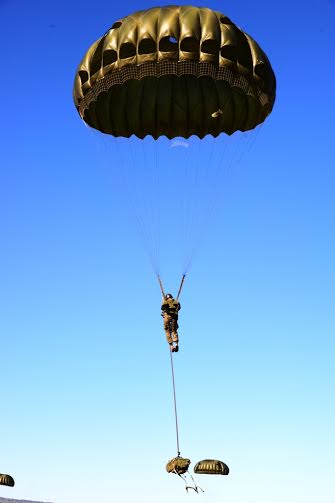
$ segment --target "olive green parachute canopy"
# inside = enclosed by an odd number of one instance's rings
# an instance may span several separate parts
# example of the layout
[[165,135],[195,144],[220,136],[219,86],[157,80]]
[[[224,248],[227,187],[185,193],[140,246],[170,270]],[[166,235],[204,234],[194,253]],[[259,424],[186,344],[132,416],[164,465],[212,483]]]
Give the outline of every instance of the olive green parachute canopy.
[[0,485],[8,486],[13,487],[15,483],[13,478],[9,475],[5,474],[0,474]]
[[194,472],[198,474],[203,474],[224,475],[228,475],[229,473],[229,469],[227,465],[221,461],[218,460],[206,459],[198,462],[194,467]]
[[175,473],[179,475],[183,474],[187,472],[190,464],[192,462],[188,459],[179,456],[174,458],[167,462],[166,469],[168,473]]
[[200,139],[209,134],[216,136],[223,132],[230,135],[238,130],[247,131],[262,123],[272,110],[275,99],[276,80],[268,58],[256,42],[247,34],[242,31],[224,14],[210,9],[188,6],[165,6],[139,11],[114,22],[109,30],[89,48],[77,70],[74,87],[74,102],[81,117],[90,126],[102,132],[115,136],[129,137],[134,134],[141,139],[150,134],[156,139],[163,135],[172,138],[179,136],[187,138],[196,134]]

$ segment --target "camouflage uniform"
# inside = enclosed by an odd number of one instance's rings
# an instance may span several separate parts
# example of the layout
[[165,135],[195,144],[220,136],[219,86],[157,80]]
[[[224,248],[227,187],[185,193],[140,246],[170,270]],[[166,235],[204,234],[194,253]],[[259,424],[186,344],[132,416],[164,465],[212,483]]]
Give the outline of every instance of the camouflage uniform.
[[171,346],[174,342],[178,346],[178,313],[181,308],[180,303],[176,300],[172,298],[164,300],[161,308],[164,321],[164,328],[166,335],[167,341]]

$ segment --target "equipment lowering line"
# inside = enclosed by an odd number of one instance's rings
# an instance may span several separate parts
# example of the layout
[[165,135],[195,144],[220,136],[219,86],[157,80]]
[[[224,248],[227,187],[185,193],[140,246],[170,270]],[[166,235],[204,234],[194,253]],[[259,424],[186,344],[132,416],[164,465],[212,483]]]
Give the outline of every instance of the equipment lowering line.
[[172,375],[173,391],[174,403],[175,421],[176,433],[177,453],[178,458],[180,455],[179,438],[178,419],[177,409],[176,392],[175,382],[174,371],[173,362],[172,351],[170,351],[171,371]]

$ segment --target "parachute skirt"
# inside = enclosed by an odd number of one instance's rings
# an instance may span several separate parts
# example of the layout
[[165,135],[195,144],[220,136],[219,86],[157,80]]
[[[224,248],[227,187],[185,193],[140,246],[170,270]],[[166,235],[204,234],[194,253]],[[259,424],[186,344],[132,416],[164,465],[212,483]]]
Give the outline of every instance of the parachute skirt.
[[[120,136],[129,137],[133,134],[140,138],[150,135],[156,139],[160,136],[166,136],[170,139],[179,136],[186,138],[195,135],[201,138],[209,134],[216,138],[222,132],[230,135],[237,130],[245,131],[253,129],[268,116],[270,106],[266,95],[250,85],[244,76],[237,77],[229,68],[216,68],[212,63],[201,63],[193,61],[163,61],[158,63],[148,62],[134,68],[129,66],[110,73],[103,79],[96,82],[81,101],[78,109],[81,116],[89,126],[116,137]],[[224,111],[219,117],[211,115],[219,109]]]

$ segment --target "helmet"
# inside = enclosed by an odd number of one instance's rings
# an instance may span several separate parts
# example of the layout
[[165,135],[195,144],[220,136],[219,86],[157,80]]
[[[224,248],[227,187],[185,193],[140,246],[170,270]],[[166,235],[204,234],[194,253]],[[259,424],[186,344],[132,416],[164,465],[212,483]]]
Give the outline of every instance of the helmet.
[[173,299],[173,298],[172,294],[168,293],[167,295],[166,293],[166,299]]

